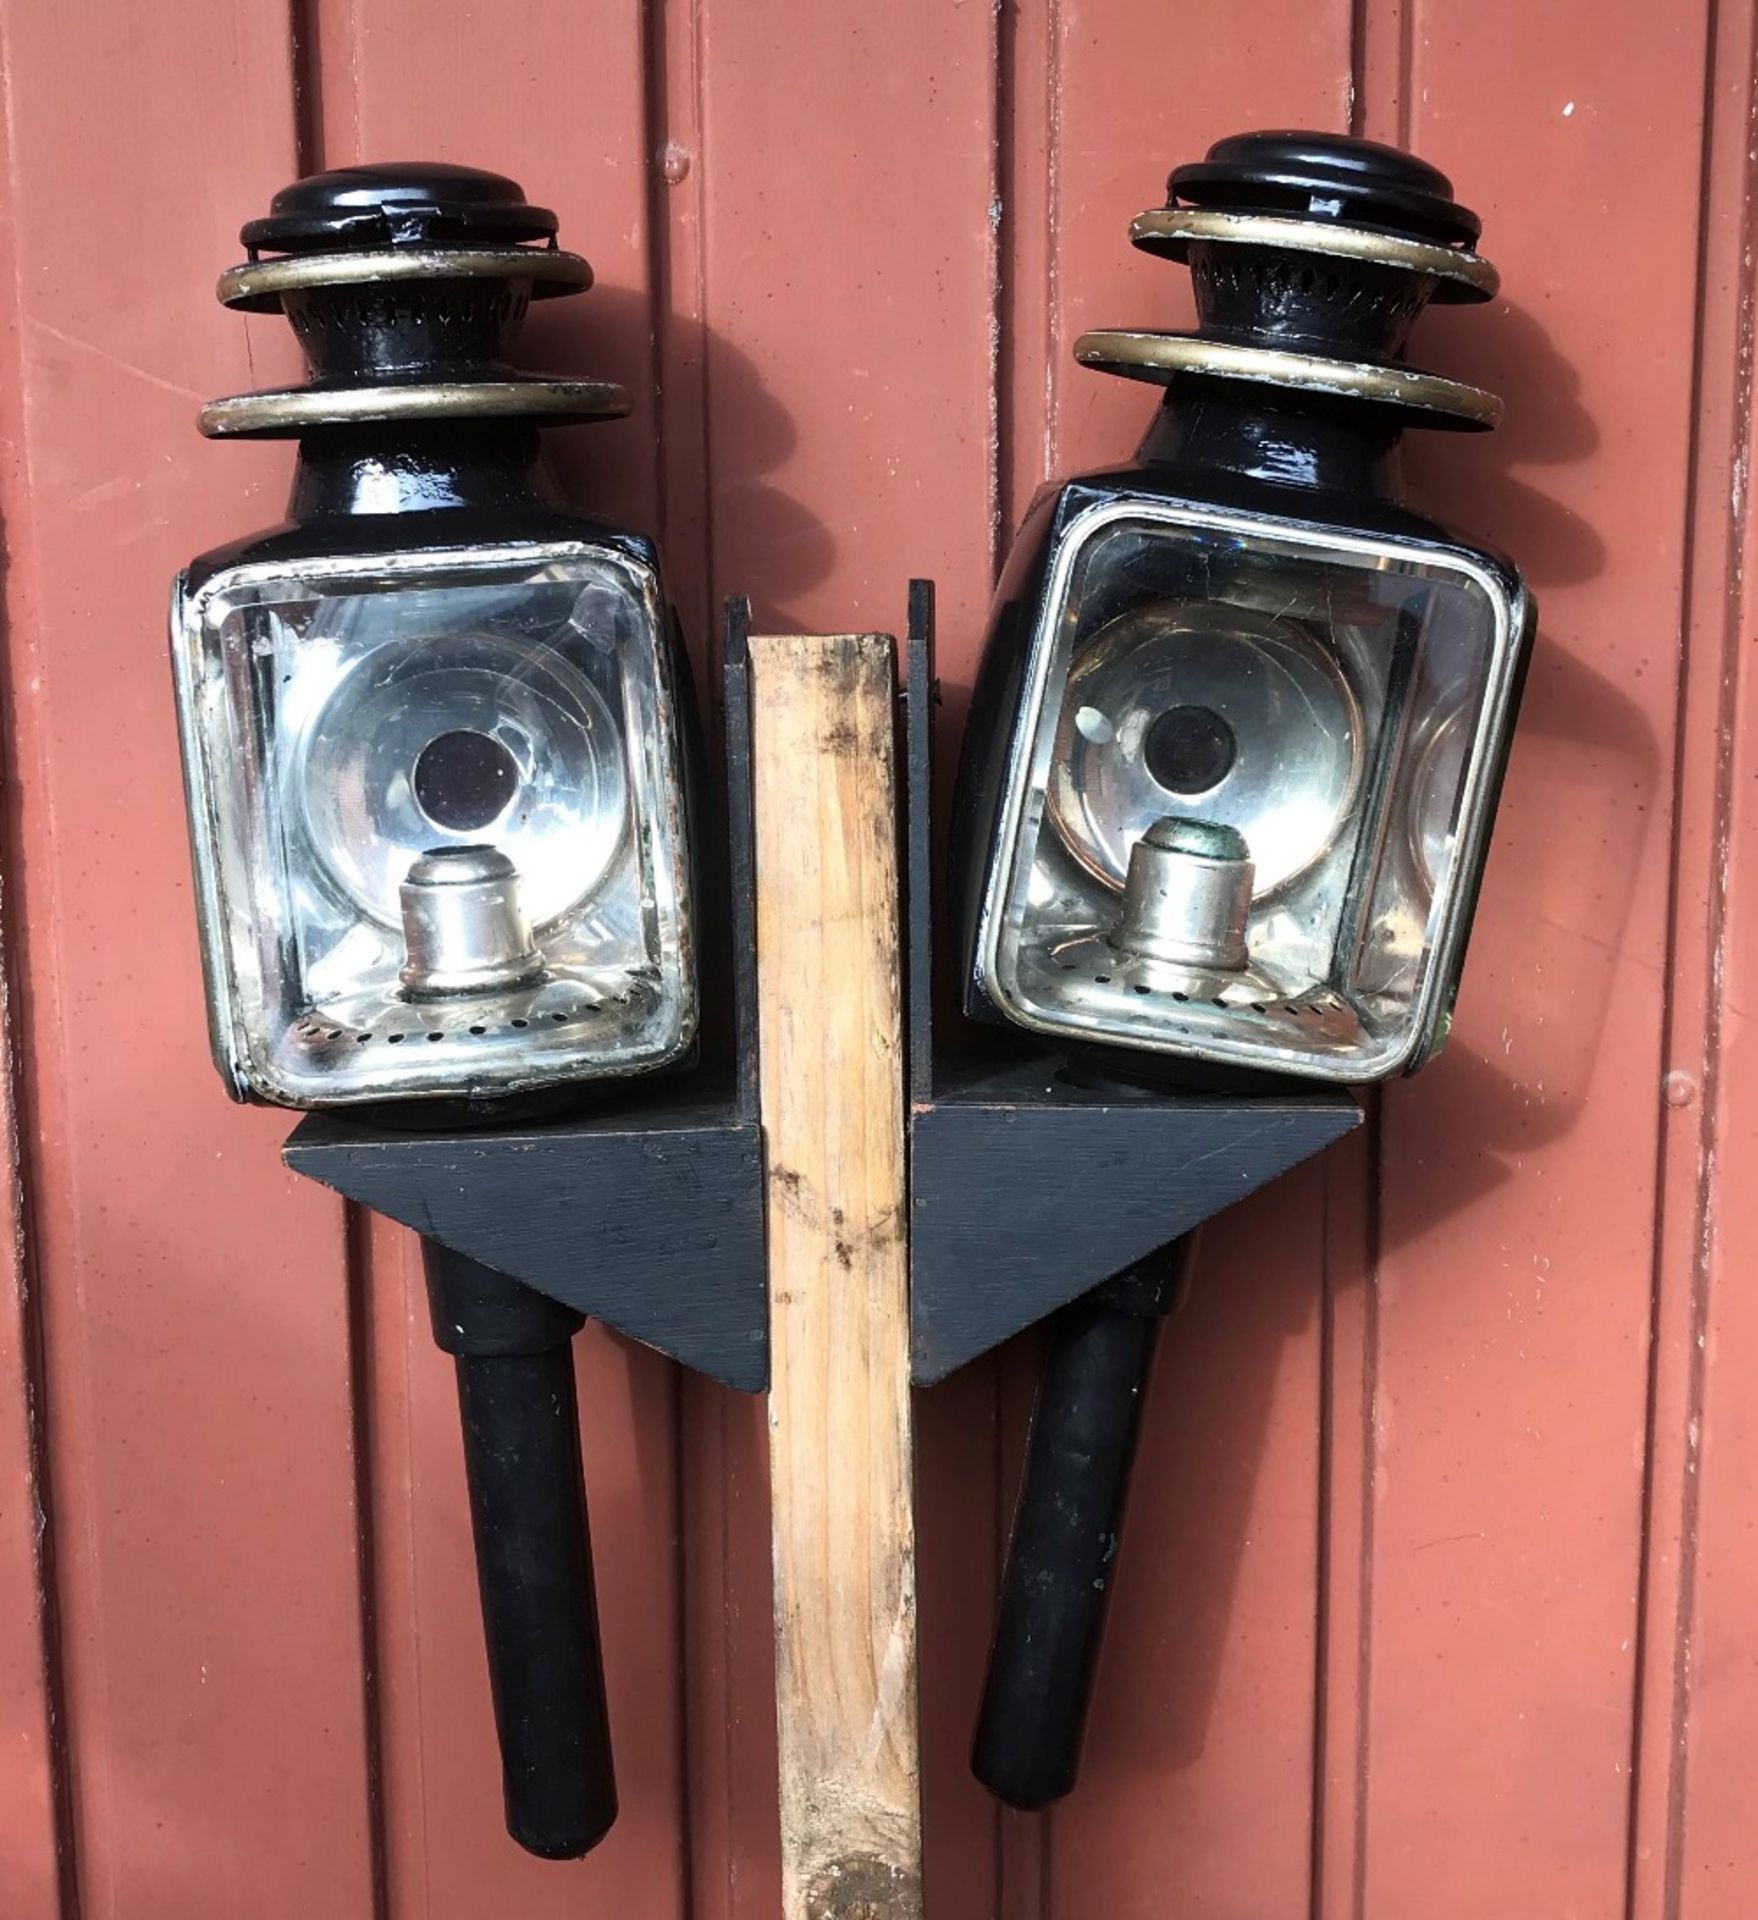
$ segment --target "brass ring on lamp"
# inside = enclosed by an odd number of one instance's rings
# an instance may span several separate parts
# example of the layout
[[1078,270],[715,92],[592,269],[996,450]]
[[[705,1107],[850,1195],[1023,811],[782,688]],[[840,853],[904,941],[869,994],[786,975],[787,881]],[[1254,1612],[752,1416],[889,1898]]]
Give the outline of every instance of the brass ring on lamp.
[[1484,390],[1413,369],[1337,359],[1285,350],[1238,345],[1186,335],[1128,330],[1096,330],[1081,335],[1075,345],[1075,359],[1084,367],[1163,385],[1182,374],[1204,374],[1395,406],[1431,418],[1431,424],[1451,424],[1464,429],[1488,429],[1497,424],[1503,414],[1500,399]]
[[529,281],[534,299],[586,290],[593,282],[592,268],[582,256],[562,250],[519,247],[450,249],[409,247],[366,251],[299,254],[239,264],[220,275],[216,296],[225,306],[249,312],[277,312],[283,294],[320,288],[390,281],[485,278]]
[[1435,298],[1440,301],[1471,302],[1490,299],[1500,287],[1499,274],[1490,262],[1474,252],[1371,229],[1311,220],[1199,208],[1170,208],[1145,211],[1131,223],[1131,242],[1141,249],[1182,261],[1192,243],[1229,243],[1315,254],[1404,270],[1436,280]]
[[199,428],[207,437],[290,436],[315,426],[418,421],[479,417],[568,419],[582,421],[623,417],[631,408],[626,390],[614,382],[558,379],[461,382],[442,384],[383,385],[343,389],[311,388],[261,392],[217,400],[201,411]]

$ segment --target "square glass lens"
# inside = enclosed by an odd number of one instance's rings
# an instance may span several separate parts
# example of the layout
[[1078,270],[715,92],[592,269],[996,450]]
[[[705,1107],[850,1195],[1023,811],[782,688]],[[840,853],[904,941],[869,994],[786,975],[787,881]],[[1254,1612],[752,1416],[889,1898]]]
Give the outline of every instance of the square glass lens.
[[1064,534],[1033,648],[978,961],[995,1002],[1028,1027],[1346,1082],[1376,1078],[1415,1064],[1430,1048],[1450,994],[1508,717],[1519,627],[1498,580],[1463,557],[1261,522],[1121,502],[1092,510]]
[[[572,545],[231,568],[179,601],[173,634],[216,1056],[238,1092],[300,1107],[440,1094],[487,1093],[660,1066],[686,1049],[696,1022],[680,780],[662,606],[652,572],[619,551]],[[468,896],[452,888],[424,916],[421,940],[406,935],[406,884],[425,854],[490,847],[512,864],[510,878]],[[450,989],[484,953],[502,956],[465,990]]]

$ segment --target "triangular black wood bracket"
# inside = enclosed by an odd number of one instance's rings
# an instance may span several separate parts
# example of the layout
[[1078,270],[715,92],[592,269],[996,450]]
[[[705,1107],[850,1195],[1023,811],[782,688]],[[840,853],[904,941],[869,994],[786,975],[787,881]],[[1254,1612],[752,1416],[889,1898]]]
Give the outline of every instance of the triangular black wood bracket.
[[505,1129],[415,1132],[329,1114],[312,1114],[297,1127],[282,1149],[288,1166],[729,1386],[758,1393],[769,1384],[761,1142],[756,1093],[755,939],[750,801],[749,698],[745,604],[728,603],[725,663],[730,920],[736,1061],[731,1074],[692,1073],[629,1084],[605,1107],[565,1121]]
[[933,1383],[1196,1226],[1357,1126],[1361,1109],[1344,1091],[1207,1096],[1081,1085],[1054,1053],[1013,1050],[1001,1060],[957,1065],[935,1058],[931,973],[934,932],[930,811],[933,596],[929,582],[911,586],[906,715],[906,860],[909,908],[910,1109],[909,1113],[912,1375],[919,1385]]
[[326,1115],[309,1116],[283,1149],[288,1165],[345,1195],[735,1388],[759,1392],[767,1386],[760,1146],[757,1127],[738,1116],[729,1088],[712,1095],[685,1081],[630,1106],[524,1131],[413,1134]]
[[1239,1098],[1153,1094],[1138,1099],[1068,1083],[1052,1055],[985,1076],[950,1080],[914,1118],[912,1149],[912,1371],[919,1384],[930,1384],[1066,1304],[1333,1142],[1360,1122],[1360,1110],[1345,1093]]

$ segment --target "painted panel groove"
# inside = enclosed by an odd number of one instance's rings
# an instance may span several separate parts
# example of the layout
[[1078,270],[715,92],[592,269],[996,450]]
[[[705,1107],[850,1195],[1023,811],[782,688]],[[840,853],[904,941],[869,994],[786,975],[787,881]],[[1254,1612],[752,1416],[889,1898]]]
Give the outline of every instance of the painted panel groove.
[[[0,1910],[21,1920],[72,1920],[77,1904],[55,1581],[51,1463],[44,1426],[44,1372],[38,1277],[30,1243],[21,1122],[16,994],[23,902],[17,891],[16,770],[7,751],[4,874],[0,878],[0,1213],[0,1619],[10,1624],[0,1636]],[[20,499],[29,472],[22,439],[22,316],[11,195],[0,206],[0,337],[4,342],[4,371],[0,375],[0,499],[10,505]],[[19,172],[11,99],[2,77],[10,71],[6,15],[0,12],[0,121],[8,182]],[[0,616],[0,635],[11,653],[18,610],[9,603]],[[13,528],[5,529],[8,566],[17,552]]]
[[[52,1454],[73,1851],[83,1914],[142,1920],[200,1910],[257,1914],[367,1911],[369,1880],[341,1249],[337,1209],[278,1168],[279,1119],[232,1113],[206,1060],[163,628],[169,576],[190,553],[274,518],[279,483],[260,456],[204,447],[193,430],[198,400],[292,359],[214,306],[213,276],[231,256],[239,219],[293,164],[286,14],[279,1],[184,0],[142,14],[10,4],[3,10],[17,362],[6,400],[13,458],[6,472],[9,762],[15,782],[8,906],[16,915],[29,1186],[44,1349],[44,1428]],[[200,101],[205,139],[166,138],[166,101]]]
[[1754,549],[1747,482],[1753,445],[1754,239],[1758,221],[1758,86],[1754,21],[1748,9],[1715,10],[1707,66],[1695,420],[1672,926],[1647,1513],[1628,1910],[1632,1920],[1719,1920],[1749,1911],[1758,1858],[1751,1834],[1753,1669],[1751,1491],[1758,1465],[1758,1432],[1744,1403],[1758,1347],[1749,1283],[1752,1108],[1744,1002],[1751,961],[1751,807],[1743,789],[1754,744],[1747,579]]
[[1425,2],[1416,6],[1406,87],[1411,144],[1452,174],[1479,210],[1507,292],[1485,312],[1435,314],[1420,335],[1425,356],[1506,395],[1508,422],[1478,445],[1412,442],[1410,476],[1425,503],[1516,552],[1540,595],[1541,631],[1454,1036],[1445,1059],[1386,1098],[1374,1448],[1373,1672],[1367,1913],[1618,1912],[1624,1888],[1648,1352],[1687,463],[1689,458],[1706,9]]
[[[1314,1740],[1313,1864],[1310,1903],[1313,1920],[1362,1920],[1367,1910],[1373,1673],[1375,1644],[1373,1600],[1381,1301],[1378,1193],[1383,1161],[1383,1102],[1378,1093],[1368,1093],[1364,1128],[1327,1155],[1322,1174],[1325,1194],[1319,1551],[1317,1573],[1318,1640]],[[1349,130],[1359,136],[1409,146],[1413,0],[1354,0],[1350,26]]]
[[[36,1294],[32,1276],[18,1127],[10,979],[0,981],[0,1423],[0,1619],[7,1623],[0,1635],[0,1910],[14,1920],[52,1920],[77,1913],[77,1885],[71,1844],[56,1610],[49,1461],[41,1427],[43,1381]],[[7,910],[0,931],[9,931],[10,893],[6,888]]]

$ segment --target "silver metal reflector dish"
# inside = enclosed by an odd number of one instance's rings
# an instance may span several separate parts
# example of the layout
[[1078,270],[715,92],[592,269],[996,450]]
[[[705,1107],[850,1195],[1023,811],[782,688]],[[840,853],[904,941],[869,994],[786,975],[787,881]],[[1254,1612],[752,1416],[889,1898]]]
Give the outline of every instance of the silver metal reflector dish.
[[981,918],[976,959],[984,992],[1011,1020],[1045,1033],[1350,1083],[1414,1066],[1441,1038],[1486,840],[1526,610],[1480,562],[1457,550],[1125,496],[1086,510],[1062,532],[1032,642]]
[[446,1094],[486,1094],[665,1065],[688,1048],[697,1018],[682,801],[663,611],[651,572],[620,550],[567,543],[237,567],[178,597],[173,632],[216,1054],[235,1089],[287,1105],[322,1106]]

